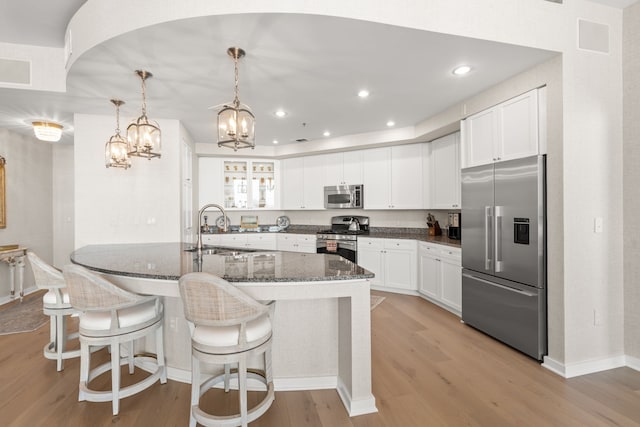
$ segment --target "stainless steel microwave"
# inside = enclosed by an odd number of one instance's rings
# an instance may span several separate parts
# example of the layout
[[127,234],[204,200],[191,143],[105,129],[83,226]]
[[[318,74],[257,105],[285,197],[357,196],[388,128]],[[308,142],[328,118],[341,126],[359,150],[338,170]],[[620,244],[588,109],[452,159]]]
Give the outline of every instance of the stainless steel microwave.
[[340,185],[336,186],[328,186],[324,187],[324,207],[328,209],[358,209],[363,208],[363,185]]

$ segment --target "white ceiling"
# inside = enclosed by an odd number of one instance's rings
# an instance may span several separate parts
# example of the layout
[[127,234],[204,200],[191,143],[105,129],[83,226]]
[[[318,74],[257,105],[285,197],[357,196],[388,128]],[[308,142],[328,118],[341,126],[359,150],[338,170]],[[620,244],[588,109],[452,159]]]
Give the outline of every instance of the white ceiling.
[[[67,93],[62,94],[0,88],[0,126],[20,132],[30,132],[30,119],[41,118],[57,120],[66,126],[64,141],[72,142],[73,113],[114,114],[109,98],[119,98],[128,102],[122,109],[122,127],[140,111],[140,83],[134,69],[147,69],[155,74],[147,83],[149,117],[180,119],[197,142],[214,142],[214,106],[233,100],[233,61],[225,54],[229,46],[243,47],[248,53],[240,62],[240,100],[251,106],[256,116],[257,145],[270,145],[273,138],[287,144],[298,138],[320,139],[326,129],[336,136],[384,130],[388,120],[394,120],[397,127],[412,126],[424,119],[552,56],[551,52],[360,21],[329,17],[287,14],[262,14],[207,17],[178,21],[149,27],[117,37],[89,51],[77,60],[67,77]],[[0,41],[47,46],[62,46],[66,26],[70,18],[85,0],[66,0],[63,7],[47,0],[23,0],[0,3]],[[451,75],[452,68],[462,63],[470,64],[474,70],[464,78]],[[355,96],[360,88],[370,89],[371,95],[366,101]],[[290,112],[286,118],[278,119],[272,114],[278,107]],[[629,0],[616,0],[622,8]]]

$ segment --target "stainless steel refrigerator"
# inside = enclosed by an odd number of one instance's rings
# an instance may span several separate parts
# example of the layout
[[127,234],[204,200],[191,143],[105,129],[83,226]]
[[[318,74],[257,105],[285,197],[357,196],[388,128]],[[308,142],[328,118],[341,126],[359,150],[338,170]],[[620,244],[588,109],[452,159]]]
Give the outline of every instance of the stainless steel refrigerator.
[[547,353],[546,302],[546,238],[545,155],[494,163],[495,164],[462,169],[462,321],[538,360]]

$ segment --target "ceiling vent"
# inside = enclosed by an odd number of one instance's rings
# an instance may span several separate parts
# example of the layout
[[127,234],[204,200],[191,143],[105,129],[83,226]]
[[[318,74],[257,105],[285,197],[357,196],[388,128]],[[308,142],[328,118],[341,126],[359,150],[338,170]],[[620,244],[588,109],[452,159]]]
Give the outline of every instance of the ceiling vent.
[[308,142],[308,139],[304,138],[299,138],[301,139],[297,139],[294,141],[302,143],[303,142]]
[[562,4],[563,2],[563,0],[545,0],[551,2],[558,3]]
[[31,62],[26,60],[20,60],[0,58],[0,83],[31,85]]

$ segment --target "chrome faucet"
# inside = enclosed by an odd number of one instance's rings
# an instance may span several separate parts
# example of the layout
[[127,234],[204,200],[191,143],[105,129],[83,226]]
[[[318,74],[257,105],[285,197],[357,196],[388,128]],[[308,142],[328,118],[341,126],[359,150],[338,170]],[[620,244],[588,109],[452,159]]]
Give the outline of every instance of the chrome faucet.
[[198,216],[198,231],[197,252],[200,257],[202,253],[202,231],[201,222],[203,213],[209,208],[213,207],[217,208],[221,211],[223,218],[223,232],[227,232],[227,218],[226,213],[223,207],[217,204],[205,204],[200,210]]

